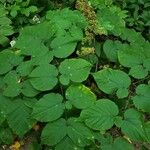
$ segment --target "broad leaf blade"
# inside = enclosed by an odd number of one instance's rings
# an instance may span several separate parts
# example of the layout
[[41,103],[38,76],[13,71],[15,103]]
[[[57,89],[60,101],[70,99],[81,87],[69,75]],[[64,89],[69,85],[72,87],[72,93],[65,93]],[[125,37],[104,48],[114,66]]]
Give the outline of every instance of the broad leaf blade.
[[73,85],[68,88],[66,92],[66,98],[71,101],[71,102],[75,107],[80,109],[84,109],[88,107],[89,107],[95,103],[96,99],[96,97],[94,93],[87,87],[81,84],[77,85]]
[[34,118],[42,122],[44,122],[53,121],[57,119],[62,115],[64,111],[64,107],[65,107],[63,103],[62,104],[63,98],[60,94],[51,93],[49,94],[48,94],[42,97],[35,105],[33,109],[33,113],[32,114],[33,118]]
[[114,125],[115,118],[118,114],[118,109],[117,105],[113,102],[107,99],[101,99],[99,100],[92,106],[86,109],[82,110],[81,114],[80,118],[81,117],[87,126],[95,130],[99,130],[101,131],[109,129]]

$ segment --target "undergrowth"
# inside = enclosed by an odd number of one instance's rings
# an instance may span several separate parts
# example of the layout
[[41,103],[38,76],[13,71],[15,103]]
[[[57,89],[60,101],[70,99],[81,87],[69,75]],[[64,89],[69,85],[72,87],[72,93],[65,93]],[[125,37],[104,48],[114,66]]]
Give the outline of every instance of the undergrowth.
[[[105,0],[55,0],[51,1],[33,0],[0,0],[0,141],[1,149],[20,150],[91,150],[130,150],[138,149],[145,150],[150,150],[150,55],[149,30],[148,9],[150,2],[144,1],[133,2],[135,5],[126,0],[124,4],[119,1]],[[143,6],[141,11],[139,5]],[[130,11],[134,7],[134,12]]]

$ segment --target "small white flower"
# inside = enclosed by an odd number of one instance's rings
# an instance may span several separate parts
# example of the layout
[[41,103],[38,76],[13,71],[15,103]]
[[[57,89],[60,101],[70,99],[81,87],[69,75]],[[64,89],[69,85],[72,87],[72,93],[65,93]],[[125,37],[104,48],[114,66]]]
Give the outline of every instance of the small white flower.
[[40,18],[36,15],[32,18],[33,22],[35,22],[40,23]]
[[15,47],[14,46],[16,43],[15,39],[14,41],[13,39],[10,43],[11,47]]

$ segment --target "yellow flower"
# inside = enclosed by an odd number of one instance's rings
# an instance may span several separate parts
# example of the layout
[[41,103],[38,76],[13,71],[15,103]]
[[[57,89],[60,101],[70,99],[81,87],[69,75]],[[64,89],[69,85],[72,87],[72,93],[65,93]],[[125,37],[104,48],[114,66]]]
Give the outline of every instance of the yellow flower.
[[95,53],[95,49],[92,47],[82,47],[80,51],[78,49],[77,54],[77,55],[81,56],[85,56],[90,54],[94,54]]
[[20,142],[16,141],[13,145],[10,146],[10,149],[13,150],[20,150],[21,145]]

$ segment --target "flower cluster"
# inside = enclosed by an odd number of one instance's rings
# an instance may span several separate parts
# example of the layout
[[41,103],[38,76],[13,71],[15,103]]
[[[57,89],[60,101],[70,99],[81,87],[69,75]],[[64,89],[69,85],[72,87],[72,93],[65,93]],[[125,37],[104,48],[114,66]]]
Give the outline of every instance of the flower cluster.
[[83,41],[83,43],[87,43],[85,42],[91,43],[95,36],[95,35],[99,35],[103,34],[102,29],[99,27],[97,19],[96,14],[92,6],[85,0],[77,0],[76,5],[76,9],[82,12],[82,13],[86,18],[88,22],[88,26],[85,30],[85,34],[86,36]]

